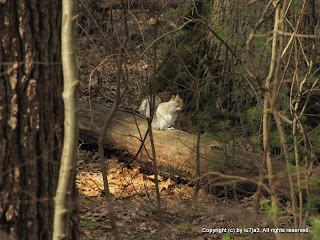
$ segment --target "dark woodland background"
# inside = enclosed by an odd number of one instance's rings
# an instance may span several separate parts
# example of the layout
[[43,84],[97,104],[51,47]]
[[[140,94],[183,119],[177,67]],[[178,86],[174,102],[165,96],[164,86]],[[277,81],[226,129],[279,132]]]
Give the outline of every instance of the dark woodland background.
[[[144,209],[133,213],[133,209],[139,209],[143,198],[156,197],[154,193],[142,195],[136,200],[131,193],[126,196],[113,193],[116,217],[123,239],[229,239],[318,239],[320,235],[319,210],[320,103],[319,86],[320,51],[320,0],[302,1],[256,1],[234,0],[218,1],[177,0],[167,1],[138,0],[106,1],[78,0],[76,39],[80,88],[80,101],[111,107],[116,98],[118,81],[120,85],[121,99],[118,109],[127,112],[135,111],[145,96],[157,94],[166,102],[174,94],[179,94],[184,101],[184,110],[177,120],[176,128],[196,136],[218,142],[223,162],[208,161],[208,170],[228,175],[201,178],[198,210],[193,204],[194,181],[190,184],[195,175],[186,180],[171,170],[161,170],[160,175],[171,193],[164,196],[166,216],[158,219],[154,205],[147,203]],[[52,239],[54,198],[57,185],[64,130],[63,83],[61,63],[61,1],[43,1],[29,0],[15,1],[1,0],[0,6],[0,239]],[[100,172],[95,154],[97,150],[96,144],[88,144],[80,139],[79,146],[77,180],[73,186],[69,239],[109,239],[113,237],[106,211],[99,215],[98,211],[104,208],[103,189],[95,182],[92,187],[98,194],[94,197],[87,195],[85,186],[91,184],[82,171]],[[150,168],[135,163],[129,173],[124,172],[121,161],[132,158],[125,150],[114,147],[105,150],[105,156],[110,159],[110,174],[115,176],[114,185],[121,184],[119,178],[142,174],[140,183],[151,178]],[[312,234],[237,234],[214,235],[201,232],[202,227],[216,227],[274,227],[312,229]],[[236,162],[237,151],[245,152],[248,161]],[[252,178],[253,182],[241,179],[234,182],[230,175]],[[268,186],[269,193],[260,189],[262,183]],[[99,206],[93,218],[90,212],[95,206]]]

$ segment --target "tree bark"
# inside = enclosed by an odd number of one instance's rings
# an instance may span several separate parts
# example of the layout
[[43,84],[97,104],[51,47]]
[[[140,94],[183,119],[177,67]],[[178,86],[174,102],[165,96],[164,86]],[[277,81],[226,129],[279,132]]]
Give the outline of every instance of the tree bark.
[[[52,239],[53,208],[53,197],[56,191],[63,136],[63,104],[61,96],[62,90],[60,33],[61,19],[61,1],[49,1],[23,0],[19,1],[0,1],[0,30],[1,34],[0,49],[0,167],[0,229],[10,234],[13,239]],[[71,233],[76,237],[77,215],[73,214]],[[73,207],[72,212],[77,211]]]

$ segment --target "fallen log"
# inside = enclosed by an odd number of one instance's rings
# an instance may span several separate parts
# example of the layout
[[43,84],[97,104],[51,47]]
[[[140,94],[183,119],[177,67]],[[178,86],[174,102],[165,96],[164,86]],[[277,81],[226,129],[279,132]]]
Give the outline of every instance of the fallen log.
[[[153,133],[157,160],[158,164],[173,169],[177,172],[186,174],[190,176],[195,176],[196,142],[196,136],[186,132],[178,130],[157,130],[153,129]],[[129,153],[135,155],[147,130],[147,121],[144,119],[132,113],[121,111],[117,111],[107,131],[106,144],[111,147],[117,149],[125,150]],[[205,173],[211,170],[221,169],[221,166],[231,164],[237,168],[241,166],[243,168],[249,167],[252,173],[252,166],[258,166],[260,156],[255,154],[248,153],[237,149],[233,152],[233,159],[237,159],[230,163],[226,160],[226,156],[219,143],[216,141],[202,137],[200,145],[200,151],[201,173]],[[80,120],[80,135],[81,139],[88,143],[97,143],[101,131],[101,127],[108,112],[109,108],[98,104],[92,103],[91,108],[88,102],[80,102],[80,110],[79,114]],[[148,160],[151,153],[150,140],[148,136],[145,142],[145,148],[141,153],[144,159]]]
[[[148,0],[138,0],[140,1],[135,0],[130,2],[129,9],[139,9],[140,11],[152,9],[153,10],[159,10],[163,9],[164,5],[160,2],[156,2]],[[99,6],[102,8],[106,8],[111,9],[109,8],[118,9],[122,9],[121,2],[117,0],[100,0],[99,2]],[[182,5],[184,1],[180,0],[173,0],[171,1],[166,3],[166,7],[177,8],[177,7]]]
[[[262,156],[244,151],[237,148],[227,148],[223,147],[216,141],[206,138],[202,136],[200,144],[200,157],[201,175],[207,175],[208,172],[218,172],[224,175],[212,174],[204,180],[209,185],[215,187],[222,184],[225,192],[226,188],[231,193],[235,185],[227,182],[233,178],[228,179],[226,175],[235,175],[243,179],[239,181],[236,180],[237,190],[254,192],[258,181],[259,171],[259,166],[261,162]],[[153,129],[153,133],[158,166],[190,180],[195,176],[196,170],[196,136],[186,132],[178,130],[157,130]],[[147,121],[135,114],[123,111],[117,111],[114,116],[107,131],[106,141],[105,144],[110,148],[123,150],[133,155],[136,154],[139,148],[147,130]],[[90,108],[89,102],[80,102],[80,109],[79,113],[80,123],[80,139],[86,143],[91,143],[96,144],[100,135],[103,122],[110,109],[99,104],[92,103]],[[277,192],[285,198],[289,198],[289,186],[284,163],[280,158],[273,160],[274,174],[280,176],[276,184]],[[139,161],[151,162],[149,156],[152,156],[149,135],[145,142],[145,146],[139,156]],[[304,171],[302,170],[302,176],[306,175]],[[268,183],[267,178],[263,182]],[[319,189],[313,189],[316,193]],[[252,179],[247,181],[244,179]],[[312,178],[308,181],[312,182]]]

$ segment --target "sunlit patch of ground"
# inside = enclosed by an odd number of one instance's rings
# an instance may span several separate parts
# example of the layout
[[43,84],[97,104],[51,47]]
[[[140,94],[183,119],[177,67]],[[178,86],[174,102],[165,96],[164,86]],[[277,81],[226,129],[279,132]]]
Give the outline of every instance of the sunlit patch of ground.
[[[237,228],[241,229],[258,227],[261,232],[264,227],[273,227],[267,215],[260,213],[256,218],[254,212],[254,197],[231,201],[205,194],[200,190],[198,205],[195,205],[193,200],[194,188],[181,184],[176,184],[172,180],[159,177],[160,182],[162,214],[160,220],[156,211],[156,200],[154,179],[152,175],[146,175],[140,172],[138,166],[132,169],[122,168],[122,164],[113,156],[109,161],[109,178],[110,189],[113,195],[112,202],[116,215],[116,219],[122,239],[224,239],[250,239],[251,235],[255,234],[256,239],[275,239],[275,233],[239,233],[232,234],[226,233],[210,233],[202,232],[203,228],[212,229],[219,229],[223,232],[224,228],[228,229]],[[107,204],[103,192],[103,181],[97,154],[81,150],[79,154],[77,184],[80,195],[81,239],[113,239],[107,208]],[[292,219],[285,213],[282,217],[282,223],[285,224]]]

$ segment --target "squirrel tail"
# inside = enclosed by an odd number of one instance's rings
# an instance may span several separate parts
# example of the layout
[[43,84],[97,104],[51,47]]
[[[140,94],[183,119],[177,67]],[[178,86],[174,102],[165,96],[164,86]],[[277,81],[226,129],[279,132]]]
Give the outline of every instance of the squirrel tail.
[[[149,95],[148,97],[144,98],[138,110],[140,113],[141,114],[147,117],[149,117],[150,113],[150,104],[149,106],[151,98]],[[157,106],[161,103],[161,99],[157,96],[155,98],[155,108],[157,108]]]

